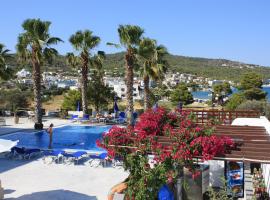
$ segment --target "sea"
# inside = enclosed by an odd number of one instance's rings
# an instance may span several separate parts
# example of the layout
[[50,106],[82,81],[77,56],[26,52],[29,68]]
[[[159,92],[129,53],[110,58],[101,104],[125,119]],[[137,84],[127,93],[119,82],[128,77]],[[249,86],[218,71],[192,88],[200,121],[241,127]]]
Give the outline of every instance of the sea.
[[[198,99],[206,100],[210,100],[211,98],[211,91],[207,90],[208,91],[198,91],[192,92],[193,98]],[[263,87],[263,91],[267,92],[267,99],[270,103],[270,87]],[[232,91],[234,93],[236,93],[238,90],[235,88],[233,88]]]

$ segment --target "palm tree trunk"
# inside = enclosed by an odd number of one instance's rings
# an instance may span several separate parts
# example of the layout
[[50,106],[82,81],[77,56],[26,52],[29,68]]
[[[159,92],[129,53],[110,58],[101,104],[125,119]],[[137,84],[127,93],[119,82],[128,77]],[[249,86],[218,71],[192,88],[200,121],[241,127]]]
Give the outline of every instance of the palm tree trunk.
[[133,68],[133,62],[132,55],[128,52],[125,57],[126,63],[126,83],[127,89],[126,93],[127,103],[127,121],[128,125],[132,125],[133,123],[133,109],[134,111],[133,104],[133,79],[134,75]]
[[147,75],[145,76],[144,77],[144,109],[147,110],[151,108],[150,101],[150,96],[149,81],[149,76]]
[[86,108],[88,107],[87,100],[87,91],[88,75],[88,61],[87,59],[83,59],[83,64],[81,72],[82,77],[81,81],[82,81],[81,87],[82,99],[82,104],[83,114],[86,114],[88,109]]
[[41,107],[42,109],[41,92],[41,77],[40,64],[37,60],[35,56],[36,56],[36,54],[35,50],[33,50],[32,55],[33,75],[32,73],[33,82],[34,98],[35,106],[34,104],[35,110],[35,123],[38,124],[42,124],[42,112]]

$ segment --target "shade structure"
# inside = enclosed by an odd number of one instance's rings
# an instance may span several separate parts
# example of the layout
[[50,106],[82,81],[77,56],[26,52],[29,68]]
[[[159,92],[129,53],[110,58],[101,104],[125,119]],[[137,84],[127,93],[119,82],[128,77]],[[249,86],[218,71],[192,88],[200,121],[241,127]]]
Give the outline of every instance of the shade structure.
[[16,146],[19,141],[18,140],[16,141],[7,140],[3,139],[0,139],[0,153],[10,151],[11,148],[15,146]]
[[77,108],[76,111],[80,111],[80,102],[78,100],[77,104]]
[[[235,148],[230,149],[225,155],[215,156],[214,159],[219,160],[241,161],[245,162],[268,163],[270,164],[270,136],[267,132],[265,128],[261,126],[248,126],[226,125],[219,125],[214,128],[213,134],[220,136],[227,136],[233,139],[234,143],[236,144]],[[168,146],[172,145],[172,141],[169,137],[163,136],[158,136],[157,141],[163,145]]]
[[153,107],[153,109],[155,112],[158,108],[158,103],[156,102]]
[[117,113],[119,110],[118,106],[116,101],[114,101],[114,113]]

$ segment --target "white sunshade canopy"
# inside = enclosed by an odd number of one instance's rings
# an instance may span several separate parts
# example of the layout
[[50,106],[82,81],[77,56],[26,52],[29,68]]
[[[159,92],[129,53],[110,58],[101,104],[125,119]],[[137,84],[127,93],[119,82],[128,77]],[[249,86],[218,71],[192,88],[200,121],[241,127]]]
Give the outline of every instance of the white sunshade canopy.
[[3,139],[0,139],[0,153],[10,151],[11,148],[15,146],[16,146],[19,141],[18,140],[16,141],[7,140]]

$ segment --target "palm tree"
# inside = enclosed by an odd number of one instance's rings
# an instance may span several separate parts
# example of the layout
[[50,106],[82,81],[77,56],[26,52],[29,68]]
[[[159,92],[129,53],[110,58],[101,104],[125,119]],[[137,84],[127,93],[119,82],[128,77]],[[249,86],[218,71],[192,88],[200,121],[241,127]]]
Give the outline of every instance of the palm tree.
[[160,80],[164,77],[163,76],[167,69],[168,64],[165,59],[164,61],[164,56],[168,53],[166,48],[165,47],[161,45],[157,46],[157,44],[156,40],[154,40],[147,38],[143,38],[140,43],[138,52],[139,58],[142,62],[141,75],[143,77],[144,85],[144,106],[145,110],[149,109],[151,108],[150,101],[150,93],[149,84],[150,78],[154,80]]
[[98,36],[94,36],[92,32],[93,31],[87,30],[83,31],[78,31],[74,34],[71,36],[69,40],[73,47],[76,51],[79,51],[79,57],[80,59],[72,53],[69,54],[70,60],[74,60],[76,64],[78,61],[81,66],[81,83],[82,103],[83,113],[86,114],[87,110],[87,93],[88,73],[88,66],[90,63],[91,56],[91,52],[90,51],[94,48],[100,43],[100,39]]
[[6,59],[11,56],[8,54],[9,50],[7,48],[6,50],[4,45],[0,43],[0,78],[4,80],[8,79],[10,77],[11,73],[11,69],[8,68],[6,64]]
[[101,51],[98,51],[96,55],[93,56],[90,60],[90,65],[92,66],[100,80],[101,83],[104,83],[103,78],[104,74],[103,63],[106,56],[105,57],[105,52]]
[[33,69],[32,68],[33,86],[34,91],[35,113],[35,129],[43,129],[42,118],[42,112],[41,107],[42,109],[41,94],[41,67],[45,60],[49,60],[58,53],[56,49],[49,47],[63,41],[57,37],[50,37],[49,30],[51,22],[47,21],[42,21],[39,19],[28,19],[23,22],[22,27],[25,31],[19,35],[18,39],[17,48],[17,52],[20,60],[26,62],[31,62]]
[[120,45],[116,45],[111,43],[106,43],[109,45],[113,45],[117,47],[121,46],[125,48],[126,50],[125,57],[126,75],[125,79],[127,88],[126,94],[127,102],[127,115],[128,121],[127,121],[129,125],[132,125],[133,121],[133,86],[134,68],[137,63],[136,55],[138,51],[138,46],[141,40],[144,31],[141,27],[132,25],[119,25],[118,32],[119,37],[120,41]]

